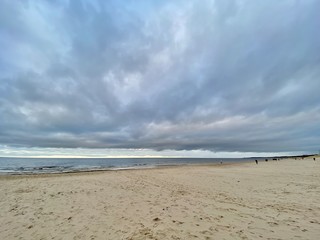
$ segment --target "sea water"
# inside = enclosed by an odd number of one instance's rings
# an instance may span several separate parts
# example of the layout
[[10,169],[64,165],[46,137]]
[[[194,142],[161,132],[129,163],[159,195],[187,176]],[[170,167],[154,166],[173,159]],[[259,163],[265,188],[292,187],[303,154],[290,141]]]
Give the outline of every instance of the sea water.
[[226,163],[252,161],[252,159],[246,158],[14,158],[0,157],[0,174],[30,174],[53,173],[88,171],[111,170],[127,169],[146,168],[152,168],[164,166],[186,165],[195,164],[221,164]]

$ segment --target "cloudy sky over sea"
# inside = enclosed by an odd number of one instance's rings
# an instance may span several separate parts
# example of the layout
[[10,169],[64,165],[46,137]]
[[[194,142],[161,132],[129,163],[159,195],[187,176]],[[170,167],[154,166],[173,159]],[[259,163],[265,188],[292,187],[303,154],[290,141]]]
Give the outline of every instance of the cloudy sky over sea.
[[236,156],[308,153],[319,152],[320,146],[320,0],[161,0],[150,1],[118,0],[113,1],[95,0],[42,0],[0,0],[0,156],[184,156],[199,157]]

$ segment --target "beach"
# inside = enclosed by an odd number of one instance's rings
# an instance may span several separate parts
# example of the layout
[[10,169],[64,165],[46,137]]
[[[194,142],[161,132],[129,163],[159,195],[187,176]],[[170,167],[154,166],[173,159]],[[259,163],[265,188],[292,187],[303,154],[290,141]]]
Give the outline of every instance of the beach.
[[282,159],[278,161],[264,161],[233,164],[197,165],[131,170],[21,176],[0,176],[0,239],[165,239],[319,239],[320,233],[320,156],[314,161],[311,157],[303,159]]

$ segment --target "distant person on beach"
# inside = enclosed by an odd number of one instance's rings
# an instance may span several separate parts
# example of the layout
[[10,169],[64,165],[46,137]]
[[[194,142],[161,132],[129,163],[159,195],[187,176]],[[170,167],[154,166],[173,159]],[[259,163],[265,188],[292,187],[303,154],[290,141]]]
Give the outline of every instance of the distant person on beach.
[[258,160],[255,160],[256,164],[258,164]]
[[314,161],[317,159],[313,158]]

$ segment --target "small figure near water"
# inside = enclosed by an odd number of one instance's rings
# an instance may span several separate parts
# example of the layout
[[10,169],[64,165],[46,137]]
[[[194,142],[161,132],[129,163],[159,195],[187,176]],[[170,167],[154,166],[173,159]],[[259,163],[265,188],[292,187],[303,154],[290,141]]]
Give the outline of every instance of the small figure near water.
[[255,160],[255,163],[258,164],[258,160]]
[[313,158],[314,161],[317,159]]

